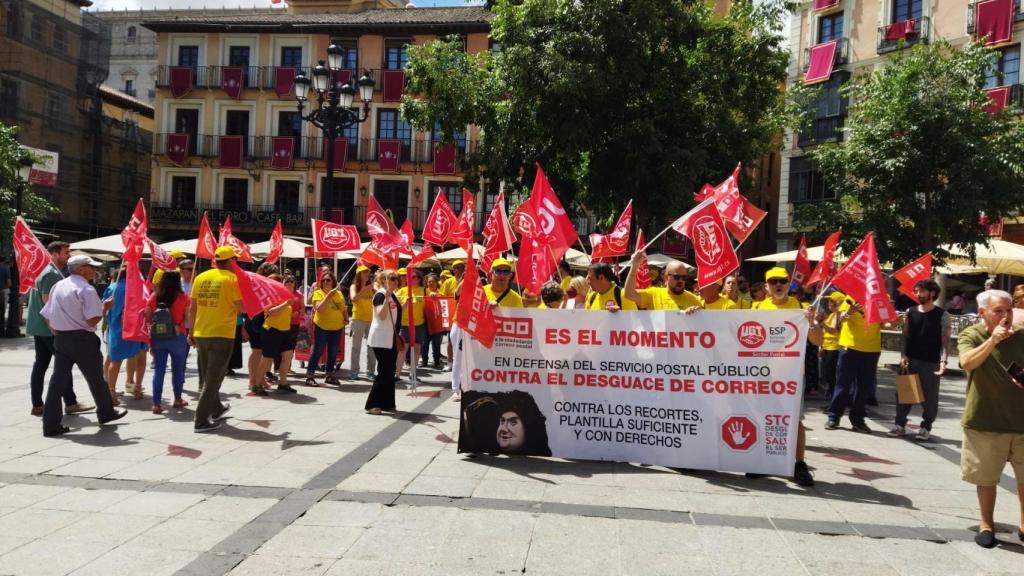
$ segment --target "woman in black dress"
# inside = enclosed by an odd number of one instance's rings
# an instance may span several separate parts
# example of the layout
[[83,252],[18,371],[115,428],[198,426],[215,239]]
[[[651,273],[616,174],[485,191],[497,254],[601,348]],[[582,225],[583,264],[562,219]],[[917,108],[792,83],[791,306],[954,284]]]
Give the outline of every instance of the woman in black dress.
[[404,343],[398,333],[398,328],[401,324],[402,309],[398,299],[393,293],[398,287],[398,274],[393,270],[380,270],[375,277],[376,292],[373,298],[373,313],[369,334],[369,343],[377,361],[377,371],[365,405],[367,413],[378,415],[383,411],[394,411],[396,407],[395,396],[395,368],[398,355],[404,348]]

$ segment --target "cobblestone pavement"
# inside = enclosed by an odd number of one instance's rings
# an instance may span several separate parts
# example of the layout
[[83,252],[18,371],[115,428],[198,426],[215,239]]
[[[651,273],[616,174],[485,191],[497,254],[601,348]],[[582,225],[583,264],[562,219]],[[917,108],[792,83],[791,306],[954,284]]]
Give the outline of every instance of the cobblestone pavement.
[[[1024,575],[1024,547],[1013,532],[1019,519],[1015,482],[1006,469],[997,506],[1000,546],[984,551],[971,541],[977,524],[974,488],[959,479],[960,415],[965,383],[962,376],[944,379],[940,418],[929,443],[885,437],[895,406],[891,370],[880,370],[880,406],[872,414],[873,435],[825,430],[819,401],[808,403],[809,460],[818,484],[806,490],[780,478],[748,479],[742,475],[672,470],[656,466],[538,458],[468,457],[455,453],[459,414],[446,386],[446,373],[429,371],[416,396],[400,390],[396,416],[369,416],[362,409],[369,382],[348,380],[339,387],[305,388],[293,396],[245,397],[245,378],[228,379],[223,389],[232,405],[232,419],[214,435],[193,434],[190,409],[151,415],[148,392],[144,401],[128,400],[129,414],[118,427],[98,427],[92,414],[64,419],[74,432],[61,438],[43,438],[39,419],[30,415],[28,381],[33,355],[29,339],[0,341],[0,575],[181,575],[538,574],[805,575]],[[196,389],[193,354],[186,390]],[[76,392],[89,397],[83,379],[76,378]]]

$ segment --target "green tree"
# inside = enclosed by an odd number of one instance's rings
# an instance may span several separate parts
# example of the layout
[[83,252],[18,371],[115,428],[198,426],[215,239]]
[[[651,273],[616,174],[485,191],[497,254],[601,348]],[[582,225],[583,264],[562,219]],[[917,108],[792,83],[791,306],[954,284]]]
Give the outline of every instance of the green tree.
[[1014,213],[1024,202],[1024,127],[1017,109],[991,114],[984,109],[989,100],[981,88],[995,52],[973,43],[956,50],[942,42],[917,46],[843,88],[851,103],[843,141],[816,146],[812,154],[826,184],[837,194],[838,201],[798,206],[794,225],[826,233],[842,225],[845,248],[848,254],[868,231],[875,231],[879,259],[901,265],[931,250],[939,259],[949,255],[938,246],[950,243],[967,249],[987,240],[986,229],[978,223],[982,214],[993,220]]
[[[21,189],[22,215],[26,220],[42,218],[54,211],[53,207],[44,199],[32,193],[31,188],[19,179],[18,173],[24,153],[20,148],[17,139],[17,128],[0,124],[0,239],[4,239],[3,243],[8,244],[7,240],[12,237],[16,211],[17,193]],[[10,250],[10,245],[4,246],[4,250]]]
[[455,37],[409,49],[409,89],[402,108],[404,117],[422,131],[439,124],[445,137],[471,123],[481,127],[483,140],[464,165],[481,167],[492,184],[531,186],[536,162],[540,162],[566,206],[585,206],[599,215],[614,217],[631,198],[639,215],[660,221],[673,217],[692,204],[692,195],[704,182],[722,180],[739,161],[751,162],[779,145],[777,135],[791,119],[782,89],[790,56],[782,47],[783,1],[737,2],[726,17],[715,16],[705,0],[494,0],[491,36],[501,49],[493,54],[466,55]]

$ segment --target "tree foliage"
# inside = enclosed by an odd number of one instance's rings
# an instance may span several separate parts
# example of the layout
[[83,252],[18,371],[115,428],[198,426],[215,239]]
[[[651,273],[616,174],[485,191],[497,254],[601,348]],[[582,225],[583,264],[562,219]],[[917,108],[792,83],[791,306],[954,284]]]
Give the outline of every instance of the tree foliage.
[[1016,212],[1024,201],[1024,127],[1016,110],[992,114],[983,110],[989,101],[981,87],[994,52],[974,43],[957,50],[944,43],[917,46],[843,88],[851,103],[844,140],[815,147],[812,155],[826,183],[837,195],[839,201],[798,206],[795,226],[828,232],[840,226],[844,229],[844,246],[848,254],[868,231],[875,231],[880,260],[903,264],[931,250],[939,259],[949,254],[938,247],[948,243],[970,250],[975,243],[987,241],[987,229],[980,224],[982,213],[991,221]]
[[0,123],[0,239],[8,239],[12,237],[16,211],[17,194],[20,187],[22,194],[22,216],[29,221],[44,217],[53,212],[54,208],[44,199],[33,193],[30,187],[19,179],[18,174],[23,153],[17,140],[17,128]]
[[460,41],[453,38],[409,49],[409,89],[403,103],[403,115],[419,130],[430,130],[438,122],[446,137],[472,123],[482,129],[483,140],[465,164],[482,166],[490,181],[526,187],[532,183],[535,162],[541,163],[565,205],[585,206],[599,215],[616,215],[631,198],[639,215],[664,221],[692,204],[692,194],[705,182],[722,180],[739,161],[750,162],[779,145],[777,135],[791,118],[782,90],[789,56],[782,46],[781,25],[785,2],[737,2],[726,17],[715,16],[705,0],[495,0],[491,35],[501,50],[493,54],[464,55]]

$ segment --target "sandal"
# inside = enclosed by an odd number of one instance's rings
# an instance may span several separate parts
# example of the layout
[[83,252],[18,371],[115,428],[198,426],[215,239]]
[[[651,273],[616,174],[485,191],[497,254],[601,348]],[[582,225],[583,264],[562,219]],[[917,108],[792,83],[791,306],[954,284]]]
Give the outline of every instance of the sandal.
[[305,381],[305,385],[308,386],[313,387],[317,387],[319,386],[315,379],[311,377],[307,377]]
[[135,384],[132,388],[133,397],[135,400],[139,400],[143,399],[143,389],[141,384]]

